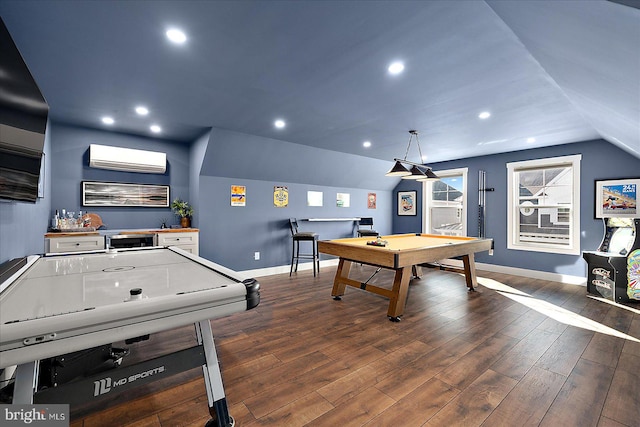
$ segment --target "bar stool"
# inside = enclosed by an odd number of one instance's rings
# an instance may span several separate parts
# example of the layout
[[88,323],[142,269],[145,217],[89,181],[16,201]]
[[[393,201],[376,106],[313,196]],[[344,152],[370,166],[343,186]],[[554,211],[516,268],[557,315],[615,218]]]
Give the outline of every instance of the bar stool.
[[[369,236],[376,237],[380,234],[377,231],[373,230],[373,217],[362,217],[358,222],[358,229],[357,231],[358,237]],[[363,226],[369,226],[369,229],[361,228]]]
[[[292,254],[290,276],[291,276],[294,270],[294,260],[295,262],[295,270],[297,273],[298,263],[299,259],[313,259],[313,270],[314,278],[316,275],[316,267],[319,273],[320,266],[319,263],[319,256],[317,248],[317,244],[319,236],[316,232],[299,232],[297,220],[294,218],[290,218],[289,222],[292,238]],[[306,241],[311,242],[312,246],[312,254],[300,254],[300,243]]]

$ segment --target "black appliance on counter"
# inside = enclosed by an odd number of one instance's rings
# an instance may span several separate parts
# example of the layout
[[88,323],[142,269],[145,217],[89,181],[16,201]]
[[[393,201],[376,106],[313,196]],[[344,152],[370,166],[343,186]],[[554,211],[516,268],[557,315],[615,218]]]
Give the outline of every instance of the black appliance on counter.
[[129,248],[140,247],[155,246],[155,234],[114,234],[116,235],[106,236],[106,248],[111,249]]

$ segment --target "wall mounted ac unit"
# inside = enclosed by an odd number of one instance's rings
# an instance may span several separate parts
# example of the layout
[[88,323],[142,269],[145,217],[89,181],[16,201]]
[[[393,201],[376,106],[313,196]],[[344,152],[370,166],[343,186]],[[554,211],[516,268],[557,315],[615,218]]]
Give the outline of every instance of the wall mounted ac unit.
[[94,144],[90,144],[89,166],[97,168],[124,171],[146,173],[165,173],[166,169],[166,153],[148,151],[108,146]]

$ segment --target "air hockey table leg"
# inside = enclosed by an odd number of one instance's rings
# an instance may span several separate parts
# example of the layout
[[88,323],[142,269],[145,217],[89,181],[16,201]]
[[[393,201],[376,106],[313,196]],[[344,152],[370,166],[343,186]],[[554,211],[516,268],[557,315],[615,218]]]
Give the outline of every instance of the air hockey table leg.
[[39,362],[35,361],[18,365],[15,372],[15,379],[13,396],[12,401],[13,404],[32,404],[34,392],[37,386],[36,382],[38,376]]
[[231,427],[235,425],[234,420],[229,414],[226,398],[225,396],[219,364],[211,327],[209,320],[200,321],[195,324],[199,343],[203,345],[206,363],[203,367],[203,371],[209,406],[209,411],[212,418],[206,423],[206,427]]

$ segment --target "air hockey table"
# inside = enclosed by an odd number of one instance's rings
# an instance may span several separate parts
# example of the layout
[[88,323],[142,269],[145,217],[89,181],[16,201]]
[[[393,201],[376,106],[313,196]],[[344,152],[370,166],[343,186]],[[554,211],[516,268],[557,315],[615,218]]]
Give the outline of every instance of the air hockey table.
[[259,283],[253,279],[246,279],[229,269],[174,247],[141,248],[30,256],[22,267],[0,285],[0,369],[15,367],[13,404],[38,403],[40,392],[37,385],[39,360],[147,335],[191,324],[195,324],[198,346],[134,365],[101,372],[80,381],[73,381],[59,387],[64,399],[96,398],[199,366],[203,371],[211,418],[207,425],[232,426],[234,422],[228,411],[210,320],[254,308],[260,303]]

